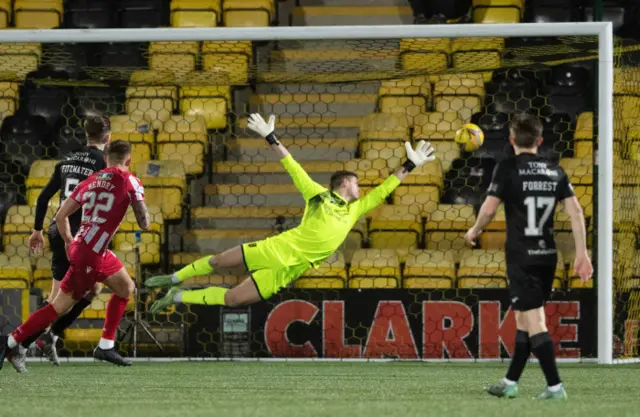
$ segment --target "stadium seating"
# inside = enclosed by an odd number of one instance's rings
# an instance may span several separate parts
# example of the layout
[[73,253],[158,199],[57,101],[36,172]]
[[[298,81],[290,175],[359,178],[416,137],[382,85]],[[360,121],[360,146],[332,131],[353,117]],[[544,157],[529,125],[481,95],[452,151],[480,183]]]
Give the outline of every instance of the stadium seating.
[[111,129],[111,139],[114,140],[120,139],[130,141],[132,148],[132,166],[136,166],[139,163],[151,160],[151,156],[155,150],[154,147],[154,135],[149,121],[141,113],[133,113],[125,115],[115,115],[110,117]]
[[248,41],[204,41],[202,45],[201,57],[203,70],[209,73],[222,72],[229,81],[222,85],[239,85],[246,84],[249,79],[249,65],[253,59],[252,43]]
[[425,38],[423,39],[402,39],[400,45],[400,56],[402,67],[406,70],[422,70],[428,73],[436,73],[444,71],[448,66],[449,56],[452,51],[451,39],[447,38]]
[[63,19],[63,0],[16,0],[14,4],[14,22],[16,27],[22,29],[50,29],[59,27],[62,23]]
[[114,17],[114,7],[116,2],[112,0],[66,0],[64,14],[64,24],[65,28],[91,29],[94,28],[109,28],[115,26]]
[[[417,248],[422,246],[422,231],[419,206],[404,205],[382,205],[370,213],[371,219],[368,230],[368,238],[370,247],[376,249],[386,249],[409,250],[409,248]],[[401,261],[407,256],[400,255]]]
[[170,5],[171,9],[171,27],[216,27],[220,18],[220,0],[172,0]]
[[[161,208],[158,206],[149,205],[148,209],[150,216],[150,226],[148,230],[141,233],[141,238],[139,243],[140,257],[140,262],[142,265],[151,264],[158,264],[161,259],[161,247],[164,223]],[[114,247],[116,251],[130,252],[134,250],[137,244],[135,234],[140,229],[131,208],[127,214],[114,238]]]
[[457,274],[458,288],[507,288],[506,265],[504,251],[496,249],[483,250],[478,249],[464,251],[461,256],[460,267]]
[[427,218],[425,229],[425,245],[427,249],[442,251],[453,251],[455,261],[460,261],[460,251],[466,247],[464,240],[464,236],[467,231],[475,223],[475,215],[473,206],[460,204],[439,204],[437,210],[424,214]]
[[0,45],[0,72],[16,74],[13,78],[17,78],[23,80],[27,77],[27,75],[37,69],[42,57],[42,46],[38,43],[24,43],[20,44],[4,43]]
[[414,250],[409,253],[403,273],[403,288],[431,288],[446,289],[455,287],[455,253],[451,251],[425,250],[418,251]]
[[[55,166],[58,161],[52,160],[37,160],[31,165],[26,183],[27,191],[27,204],[32,207],[35,206],[37,198],[40,192],[49,181],[54,171]],[[59,199],[58,195],[53,197],[50,203],[54,205],[58,203]]]
[[149,69],[156,71],[164,71],[174,75],[179,78],[187,73],[195,70],[197,59],[199,55],[199,42],[151,42],[149,48]]
[[[3,229],[3,237],[2,241],[5,255],[23,257],[30,263],[30,249],[28,245],[28,239],[33,228],[35,216],[35,207],[23,205],[14,205],[8,209]],[[50,206],[45,218],[45,225],[49,225],[55,213],[55,209]],[[48,242],[45,238],[45,248],[48,248]]]
[[500,38],[460,38],[456,38],[452,41],[451,48],[453,67],[461,72],[480,70],[485,70],[502,67],[502,52],[504,48],[504,39]]
[[166,7],[169,2],[166,0],[120,0],[118,7],[118,16],[119,26],[123,28],[151,28],[164,26],[168,26],[168,13],[164,12],[170,8]]
[[184,166],[180,161],[161,161],[154,160],[146,162],[136,163],[134,172],[141,181],[145,188],[145,198],[148,203],[160,207],[162,215],[165,220],[176,220],[182,218],[183,197],[186,191],[186,182]]
[[164,123],[157,136],[157,152],[160,160],[165,160],[176,159],[181,160],[184,164],[186,174],[201,174],[203,170],[204,157],[206,153],[208,139],[206,122],[204,116],[194,115],[188,116],[172,116]]
[[409,125],[414,125],[414,118],[420,114],[426,112],[431,96],[431,84],[426,77],[415,77],[403,79],[391,80],[382,80],[378,93],[378,101],[376,106],[381,113],[395,113],[407,115]]
[[518,23],[521,21],[522,11],[524,8],[524,1],[520,0],[474,0],[472,4],[472,12],[474,23]]
[[195,116],[200,115],[204,117],[208,129],[222,129],[226,128],[228,124],[227,115],[229,104],[231,100],[231,95],[230,88],[226,86],[208,86],[189,83],[184,85],[180,89],[179,96],[180,102],[179,107],[182,114],[188,116]]
[[395,250],[389,249],[361,249],[354,253],[349,271],[349,280],[348,284],[349,288],[396,288],[399,286],[400,268],[400,262]]
[[19,255],[9,256],[4,253],[0,253],[0,288],[6,288],[29,289],[32,279],[32,273],[29,258],[24,256]]
[[270,22],[275,16],[275,2],[278,0],[225,0],[223,3],[223,17],[224,25],[228,27],[241,27],[248,26],[252,27],[269,26]]
[[328,288],[335,289],[344,288],[347,280],[347,274],[344,255],[340,252],[336,252],[322,264],[317,268],[309,268],[305,274],[295,281],[295,288],[307,288],[324,289]]

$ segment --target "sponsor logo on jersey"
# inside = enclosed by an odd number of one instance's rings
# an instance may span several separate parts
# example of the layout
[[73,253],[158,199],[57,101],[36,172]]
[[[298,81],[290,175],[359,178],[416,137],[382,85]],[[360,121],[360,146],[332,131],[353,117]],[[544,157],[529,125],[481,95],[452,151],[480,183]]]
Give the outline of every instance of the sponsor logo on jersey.
[[113,175],[112,173],[99,173],[97,177],[98,180],[105,180],[107,181],[112,179]]

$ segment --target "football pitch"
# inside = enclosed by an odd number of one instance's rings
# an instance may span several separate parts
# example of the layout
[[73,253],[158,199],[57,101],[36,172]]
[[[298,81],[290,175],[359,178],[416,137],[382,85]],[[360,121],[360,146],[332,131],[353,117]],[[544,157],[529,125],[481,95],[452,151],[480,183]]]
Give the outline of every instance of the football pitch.
[[367,417],[460,416],[486,417],[505,416],[564,416],[637,416],[640,409],[638,390],[640,365],[627,365],[604,367],[589,364],[562,365],[560,370],[569,394],[569,402],[537,402],[529,399],[543,390],[544,381],[536,363],[530,363],[521,381],[521,398],[506,400],[489,397],[483,392],[482,387],[501,378],[506,370],[506,364],[436,364],[391,362],[387,363],[231,362],[185,362],[163,363],[136,362],[132,368],[119,368],[105,364],[83,363],[63,363],[60,368],[38,363],[29,363],[30,374],[25,376],[15,373],[7,362],[0,375],[1,415],[15,417],[29,416],[58,417],[87,416],[97,417],[198,416],[287,416]]

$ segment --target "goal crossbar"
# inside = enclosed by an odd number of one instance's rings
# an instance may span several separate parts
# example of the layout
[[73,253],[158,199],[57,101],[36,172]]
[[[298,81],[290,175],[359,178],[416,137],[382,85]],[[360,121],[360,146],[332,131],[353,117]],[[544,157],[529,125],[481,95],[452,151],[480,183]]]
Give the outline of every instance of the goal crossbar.
[[9,43],[81,43],[179,41],[241,41],[330,40],[359,39],[439,38],[472,37],[518,37],[597,36],[599,41],[598,68],[599,97],[598,102],[598,217],[603,220],[598,223],[598,247],[604,249],[598,251],[597,259],[598,331],[598,362],[602,364],[613,364],[613,295],[613,224],[612,220],[613,206],[613,97],[614,55],[612,22],[583,22],[576,23],[469,24],[461,25],[411,25],[299,27],[237,28],[167,28],[145,29],[65,29],[43,30],[10,30],[0,31],[0,42]]

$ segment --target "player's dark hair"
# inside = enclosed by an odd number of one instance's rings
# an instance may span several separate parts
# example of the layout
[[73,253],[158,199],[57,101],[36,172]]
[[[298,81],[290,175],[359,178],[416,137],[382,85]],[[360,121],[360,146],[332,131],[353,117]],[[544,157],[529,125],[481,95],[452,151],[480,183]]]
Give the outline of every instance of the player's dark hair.
[[106,155],[108,160],[114,162],[121,162],[125,161],[127,157],[131,154],[131,146],[129,142],[124,140],[115,140],[110,142],[105,150]]
[[102,144],[106,143],[108,139],[107,136],[110,131],[110,122],[108,118],[103,116],[95,115],[91,115],[86,118],[84,125],[88,141]]
[[337,171],[332,174],[330,181],[330,190],[332,191],[340,187],[345,179],[352,177],[358,178],[356,173],[351,171],[347,171],[341,170],[342,171]]
[[510,124],[510,129],[514,137],[515,145],[520,148],[531,148],[535,146],[538,138],[542,136],[543,130],[543,125],[539,118],[533,115],[526,113],[522,113],[514,116]]

